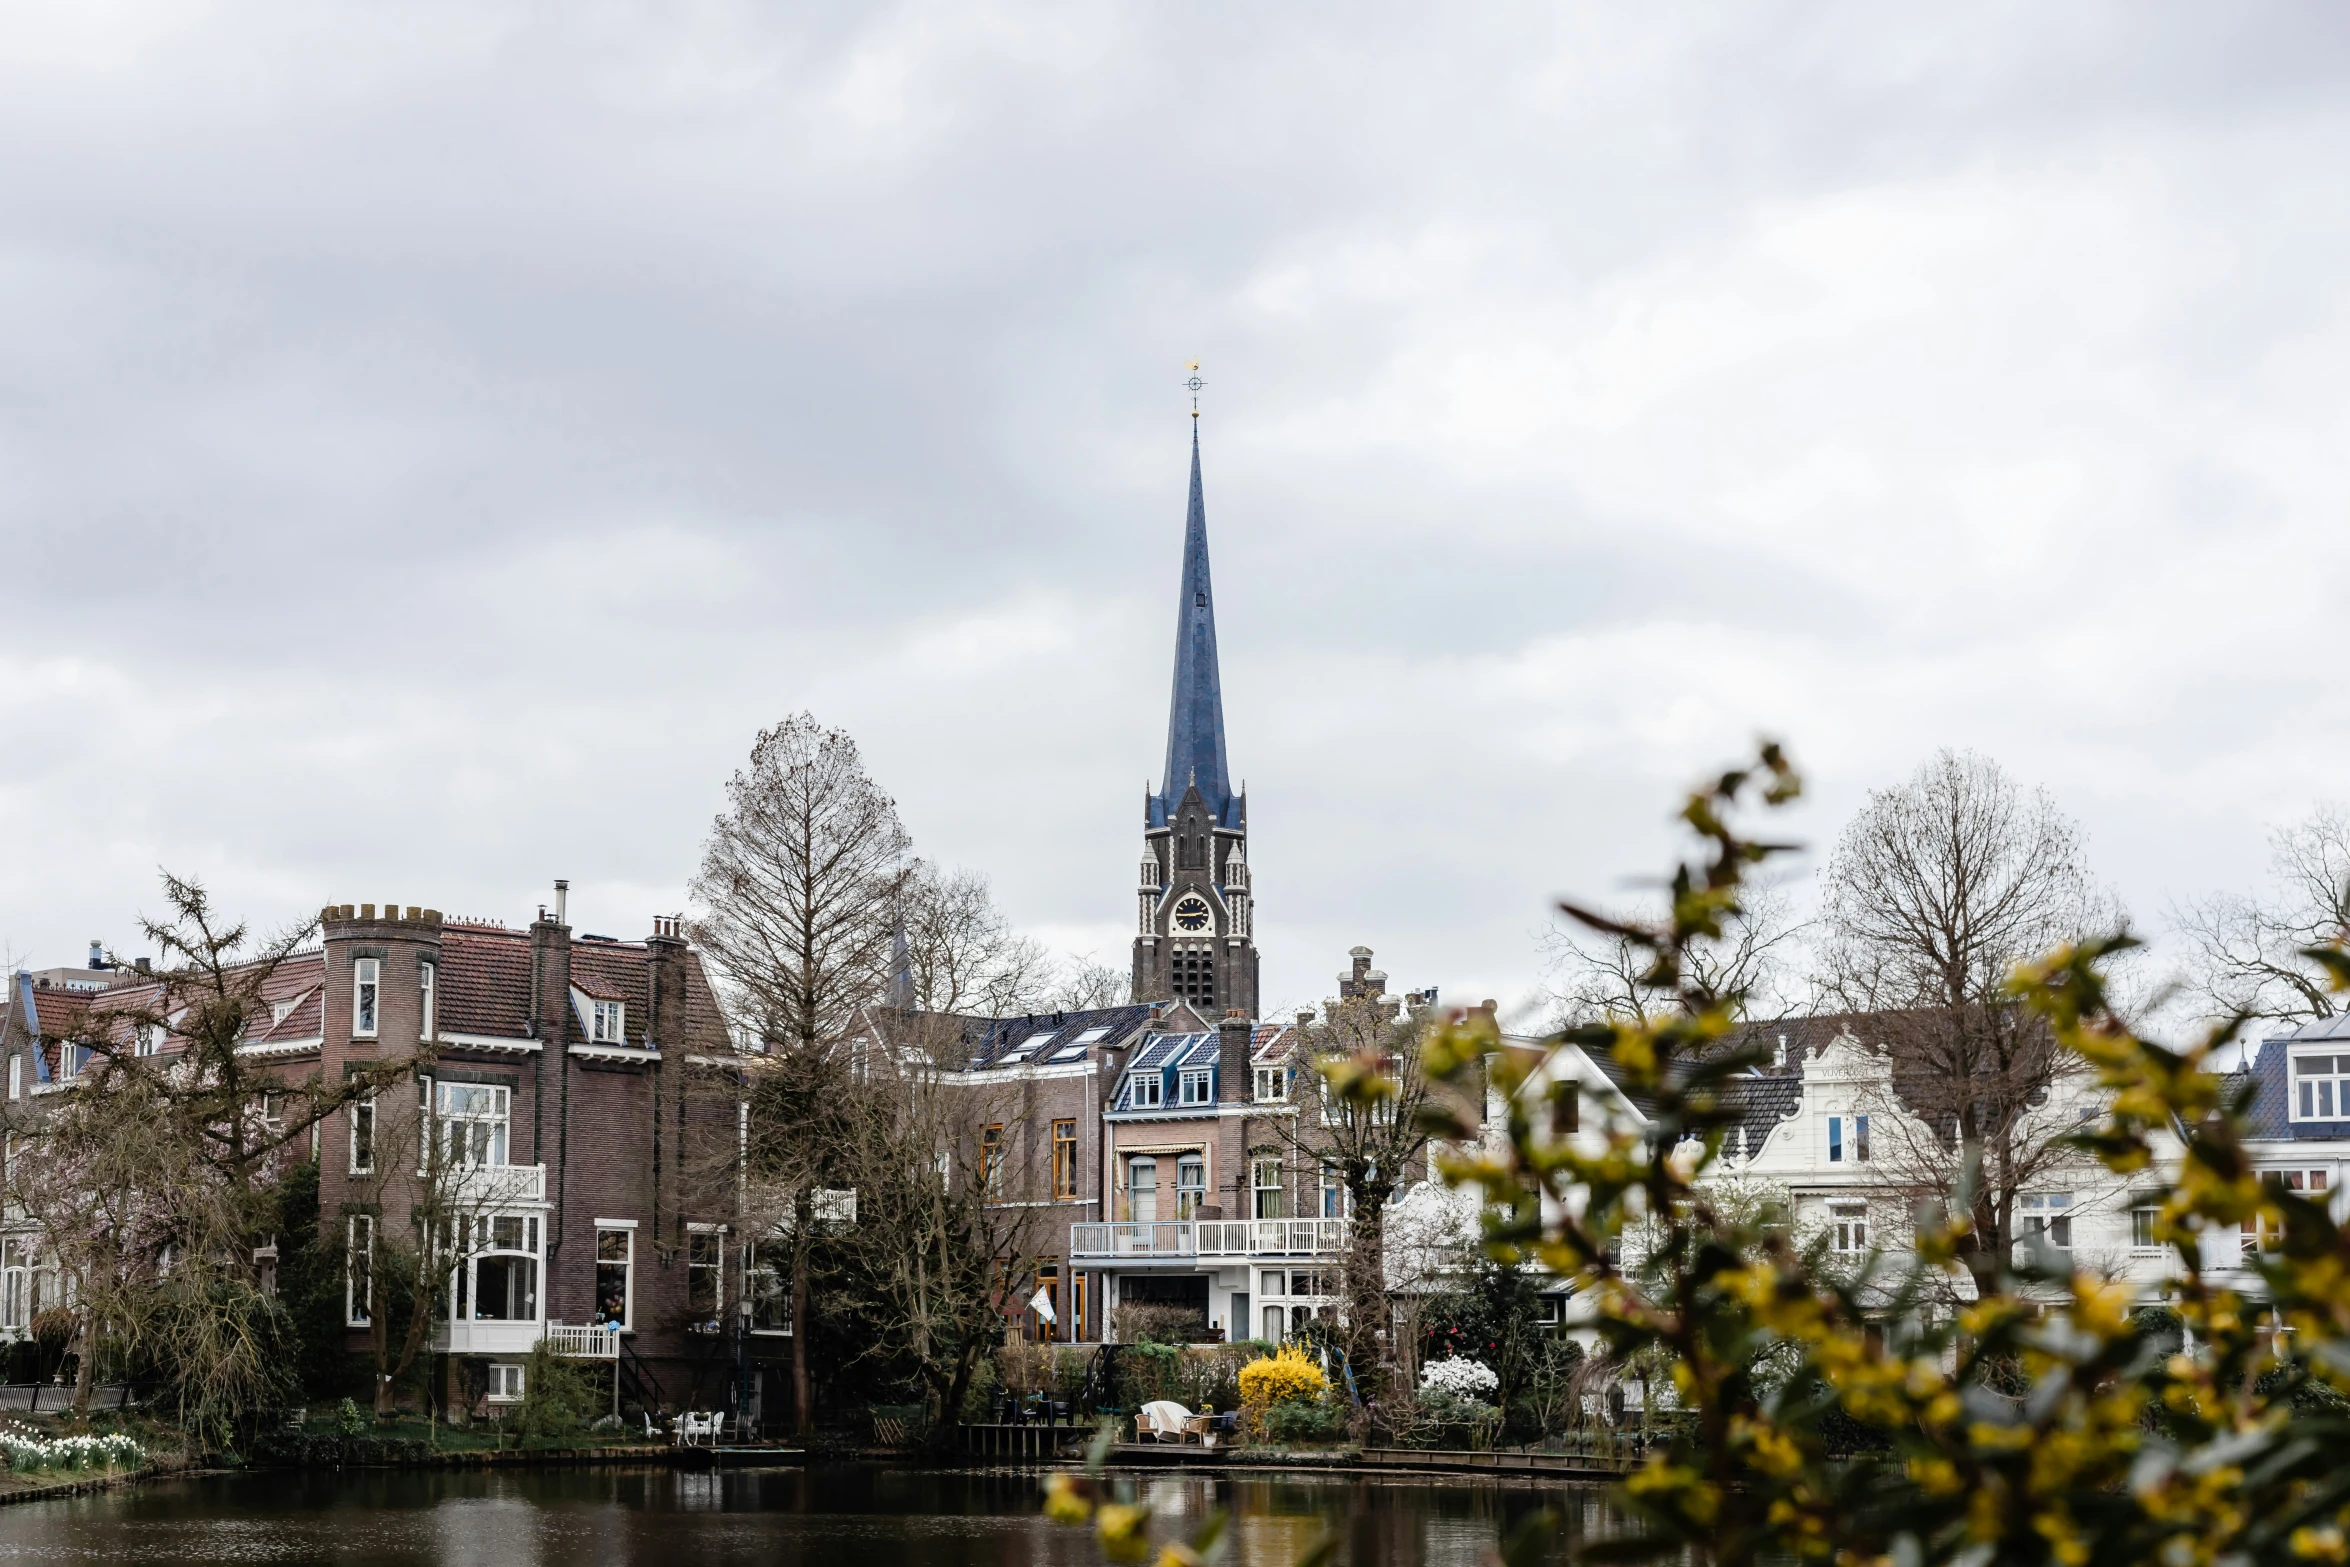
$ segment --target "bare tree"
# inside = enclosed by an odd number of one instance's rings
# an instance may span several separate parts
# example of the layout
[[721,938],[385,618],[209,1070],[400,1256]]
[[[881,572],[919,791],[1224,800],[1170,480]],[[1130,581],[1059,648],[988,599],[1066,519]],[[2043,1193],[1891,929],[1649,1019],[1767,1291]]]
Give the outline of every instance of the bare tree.
[[1032,1200],[1045,1194],[1020,1188],[1023,1175],[1049,1176],[1028,1166],[987,1170],[980,1128],[1016,1113],[1015,1091],[957,1083],[934,1067],[932,1042],[900,1039],[900,1049],[862,1076],[859,1112],[849,1121],[845,1166],[858,1191],[857,1224],[846,1240],[854,1270],[875,1309],[863,1354],[908,1366],[920,1377],[933,1405],[936,1431],[952,1425],[979,1362],[1001,1342],[1008,1315],[1031,1289],[1044,1236],[1045,1207]]
[[1347,1355],[1357,1369],[1380,1365],[1377,1334],[1388,1325],[1386,1223],[1395,1194],[1411,1180],[1430,1139],[1421,1114],[1429,1089],[1420,1061],[1424,1036],[1433,1019],[1403,1012],[1371,995],[1351,995],[1327,1004],[1320,1020],[1301,1025],[1291,1060],[1295,1115],[1269,1117],[1267,1123],[1306,1169],[1330,1168],[1345,1188],[1349,1227],[1342,1271],[1345,1288]]
[[1127,1005],[1133,1000],[1131,971],[1126,968],[1099,963],[1089,954],[1065,959],[1055,975],[1048,1004],[1056,1010],[1084,1011]]
[[2079,1162],[2046,1111],[2083,1080],[2083,1066],[2004,993],[2014,967],[2065,943],[2118,927],[2120,910],[2086,870],[2079,830],[2043,791],[2024,792],[1993,760],[1944,749],[1898,787],[1875,792],[1843,833],[1824,871],[1820,991],[1833,1005],[1856,1015],[1853,1032],[1891,1058],[1884,1127],[1900,1144],[1879,1144],[1889,1175],[1945,1202],[1956,1199],[1969,1166],[1980,1171],[1972,1196],[1975,1267],[2004,1256],[2017,1235],[2017,1198],[2027,1188],[2069,1173]]
[[904,971],[909,982],[906,1002],[919,1011],[992,1016],[1039,1009],[1052,982],[1052,959],[1042,944],[1015,932],[994,901],[987,878],[971,871],[948,871],[925,863],[906,882],[898,916],[904,939]]
[[836,1184],[851,1067],[848,1041],[864,1009],[884,996],[897,916],[916,872],[894,802],[867,776],[853,738],[802,713],[760,734],[747,764],[727,785],[728,805],[714,823],[692,891],[703,912],[694,937],[722,975],[738,1033],[754,1047],[746,1084],[745,1181],[788,1194],[795,1416],[802,1437],[813,1429],[808,1355],[809,1251],[815,1235],[816,1191]]
[[2333,1016],[2343,1003],[2326,973],[2301,955],[2306,949],[2336,944],[2350,932],[2350,810],[2331,802],[2316,807],[2306,819],[2270,831],[2269,887],[2259,896],[2219,893],[2173,911],[2174,922],[2191,949],[2185,976],[2190,991],[2210,1018],[2242,1016],[2288,1023]]
[[[1666,994],[1645,981],[1653,960],[1628,935],[1600,930],[1581,935],[1553,925],[1540,937],[1549,959],[1546,990],[1555,1010],[1554,1031],[1613,1018],[1647,1025]],[[1726,920],[1722,939],[1694,948],[1688,962],[1703,971],[1698,977],[1713,993],[1729,997],[1734,1016],[1741,1021],[1782,1015],[1790,1009],[1787,995],[1794,949],[1807,927],[1791,918],[1788,899],[1781,889],[1756,889],[1738,915]]]

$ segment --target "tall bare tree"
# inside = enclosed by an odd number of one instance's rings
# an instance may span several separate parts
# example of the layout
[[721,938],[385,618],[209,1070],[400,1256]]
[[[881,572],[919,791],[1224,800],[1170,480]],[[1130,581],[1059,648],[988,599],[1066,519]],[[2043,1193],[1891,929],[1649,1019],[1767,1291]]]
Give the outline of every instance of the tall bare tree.
[[812,1432],[813,1410],[808,1354],[809,1255],[816,1231],[816,1191],[836,1185],[851,1068],[848,1043],[863,1010],[885,994],[895,921],[916,871],[893,800],[868,777],[853,738],[802,713],[764,731],[727,787],[727,806],[713,824],[692,894],[703,911],[693,935],[720,973],[738,1034],[753,1048],[746,1070],[745,1183],[788,1194],[795,1420],[803,1437]]
[[2335,944],[2350,933],[2350,809],[2327,802],[2300,821],[2270,831],[2269,885],[2260,895],[2216,894],[2174,910],[2174,922],[2189,947],[2185,978],[2200,1008],[2214,1019],[2237,1015],[2288,1023],[2333,1016],[2343,1005],[2326,972],[2300,955],[2307,949]]
[[1846,828],[1824,870],[1818,991],[1833,1008],[1856,1014],[1854,1034],[1891,1057],[1885,1130],[1908,1129],[1898,1162],[1924,1194],[1952,1200],[1970,1163],[1981,1172],[1972,1197],[1974,1266],[1987,1269],[2017,1238],[2017,1200],[2026,1188],[2071,1171],[2079,1162],[2045,1112],[2052,1099],[2083,1078],[2082,1064],[2056,1046],[2047,1029],[2006,997],[2003,988],[2016,965],[2088,935],[2119,927],[2120,910],[2085,867],[2080,831],[2043,790],[2024,791],[1988,757],[1944,749],[1900,786],[1875,792]]
[[1424,1035],[1434,1020],[1369,995],[1350,995],[1326,1004],[1321,1019],[1300,1026],[1290,1064],[1295,1116],[1270,1116],[1266,1122],[1306,1170],[1332,1169],[1346,1192],[1348,1228],[1343,1267],[1347,1354],[1358,1371],[1381,1364],[1377,1335],[1388,1326],[1386,1225],[1392,1201],[1418,1170],[1430,1138],[1422,1114],[1429,1088],[1420,1062]]

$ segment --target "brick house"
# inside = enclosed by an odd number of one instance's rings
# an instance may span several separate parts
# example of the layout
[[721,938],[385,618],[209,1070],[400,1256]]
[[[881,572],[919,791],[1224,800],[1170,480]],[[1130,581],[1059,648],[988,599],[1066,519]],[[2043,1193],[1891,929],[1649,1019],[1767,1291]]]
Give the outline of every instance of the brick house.
[[[626,1397],[652,1407],[722,1407],[761,1340],[785,1331],[768,1270],[731,1220],[728,1180],[712,1177],[710,1149],[730,1147],[737,1109],[729,1041],[702,965],[671,917],[638,942],[571,932],[560,884],[555,911],[518,930],[414,907],[336,904],[323,909],[320,946],[289,956],[270,977],[240,1052],[265,1059],[288,1080],[337,1081],[358,1063],[416,1062],[403,1087],[320,1122],[312,1139],[326,1240],[346,1255],[345,1314],[351,1352],[367,1350],[377,1227],[409,1222],[428,1138],[465,1192],[459,1221],[474,1229],[431,1347],[448,1404],[482,1410],[520,1397],[522,1360],[540,1339],[614,1365]],[[154,983],[133,973],[105,992],[71,991],[18,976],[3,1032],[11,1113],[36,1112],[40,1095],[72,1090],[89,1052],[60,1046],[90,1008],[152,1001]],[[34,1293],[0,1270],[0,1330],[22,1331]],[[141,1055],[170,1045],[125,1041]],[[23,1266],[24,1252],[13,1248],[0,1262]]]

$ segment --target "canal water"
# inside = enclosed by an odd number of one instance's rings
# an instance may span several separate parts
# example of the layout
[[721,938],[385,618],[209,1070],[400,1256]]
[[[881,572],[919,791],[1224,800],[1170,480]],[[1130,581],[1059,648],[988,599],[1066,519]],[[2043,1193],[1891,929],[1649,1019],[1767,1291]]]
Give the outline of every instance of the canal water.
[[[440,1470],[262,1474],[157,1482],[132,1490],[0,1508],[0,1563],[312,1563],[351,1567],[632,1567],[642,1564],[772,1564],[776,1567],[1007,1567],[1027,1563],[1090,1564],[1100,1559],[1088,1532],[1043,1521],[1038,1473],[905,1471],[860,1466],[806,1470],[565,1469],[528,1472]],[[1551,1560],[1567,1562],[1569,1541],[1612,1532],[1597,1488],[1465,1478],[1451,1483],[1381,1477],[1209,1478],[1190,1473],[1135,1478],[1166,1524],[1187,1533],[1219,1506],[1234,1515],[1236,1567],[1281,1567],[1333,1530],[1348,1567],[1473,1567],[1527,1512],[1549,1505],[1561,1520]]]

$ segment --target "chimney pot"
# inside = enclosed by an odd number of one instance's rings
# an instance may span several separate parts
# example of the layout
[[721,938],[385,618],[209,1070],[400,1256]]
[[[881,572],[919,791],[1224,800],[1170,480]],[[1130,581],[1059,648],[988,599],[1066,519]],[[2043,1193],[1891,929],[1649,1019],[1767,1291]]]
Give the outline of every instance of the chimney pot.
[[568,880],[559,878],[554,881],[555,903],[555,922],[559,924],[567,923],[567,904]]

